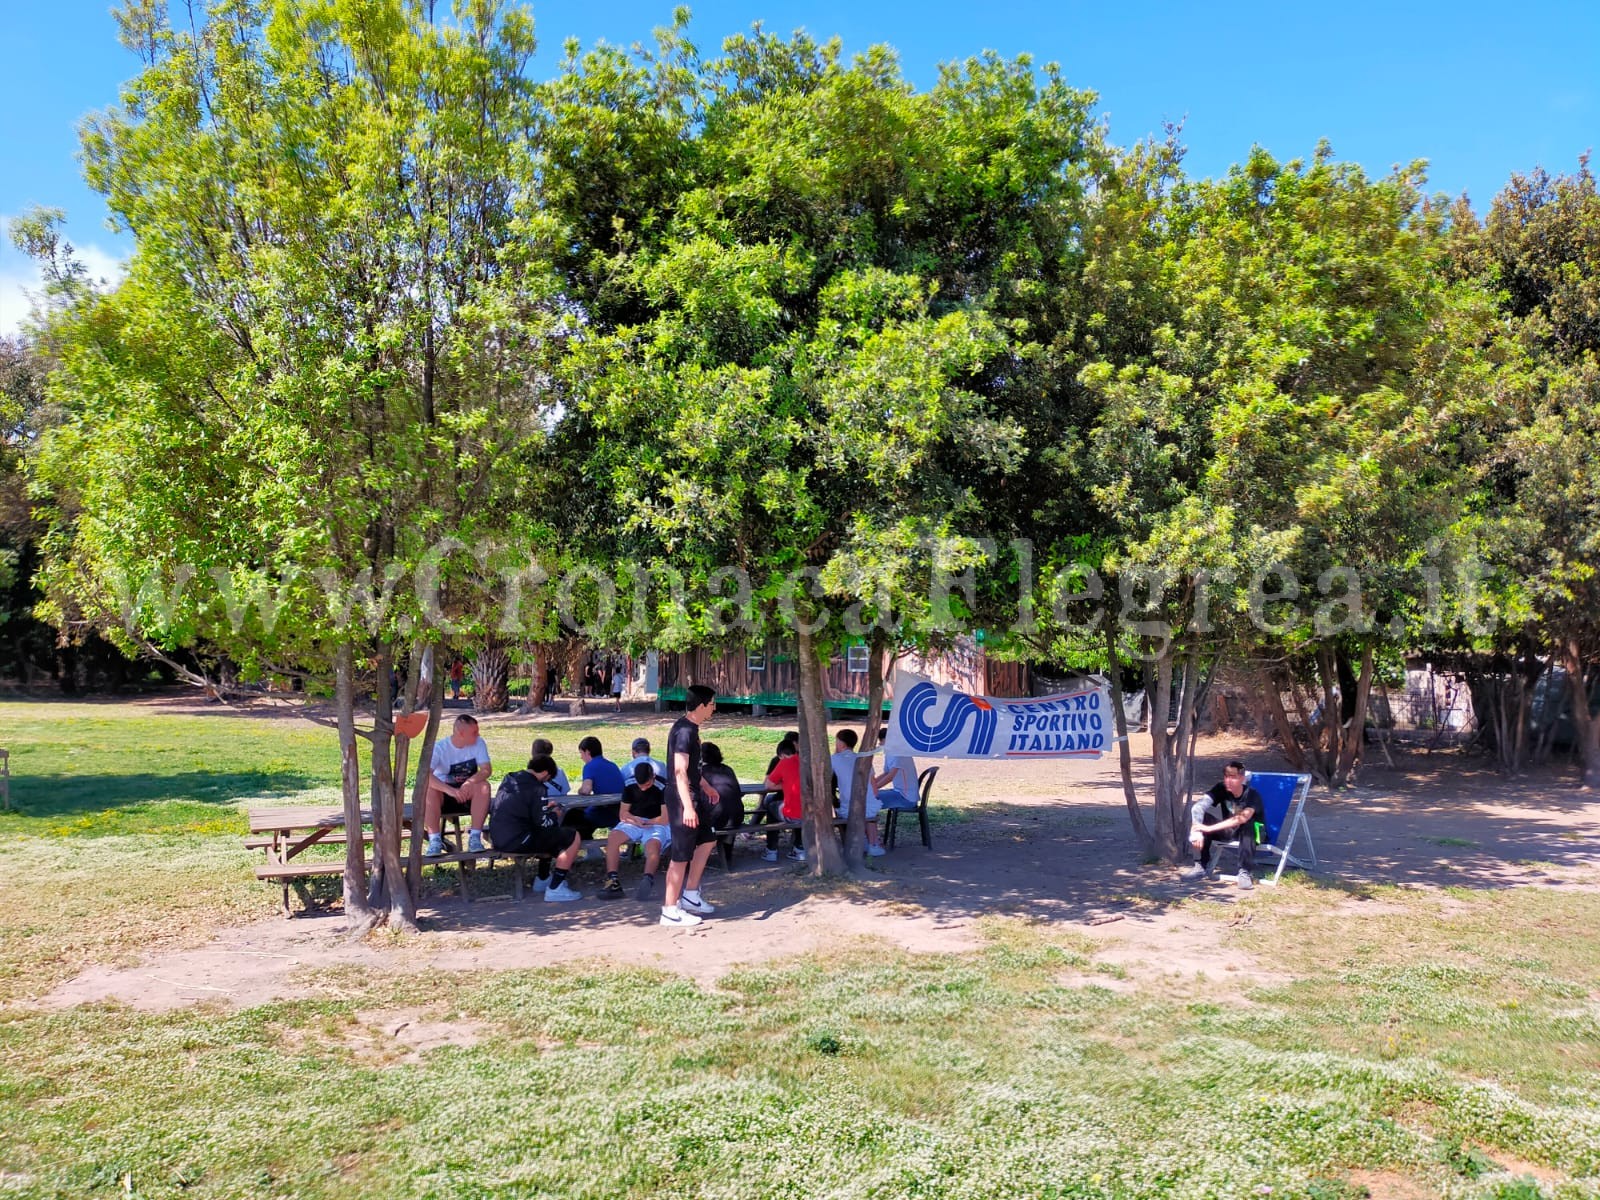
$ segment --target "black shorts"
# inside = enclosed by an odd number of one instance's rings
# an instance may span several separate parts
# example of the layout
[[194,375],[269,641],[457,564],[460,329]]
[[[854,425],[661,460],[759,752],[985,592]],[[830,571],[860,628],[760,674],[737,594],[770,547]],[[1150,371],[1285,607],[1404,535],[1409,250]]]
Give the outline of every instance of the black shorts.
[[499,852],[509,854],[523,854],[554,857],[571,848],[578,833],[570,827],[553,827],[539,826],[524,833],[503,838],[495,836],[491,827],[490,834],[490,844]]
[[723,831],[743,826],[746,816],[746,811],[741,798],[725,798],[720,800],[710,811],[713,830]]
[[444,815],[470,815],[471,809],[470,804],[462,802],[458,797],[440,792],[440,812]]
[[691,861],[698,846],[718,840],[712,825],[712,807],[702,800],[695,805],[698,825],[690,827],[682,823],[682,808],[676,798],[669,794],[666,801],[671,835],[670,861],[676,863],[687,863]]

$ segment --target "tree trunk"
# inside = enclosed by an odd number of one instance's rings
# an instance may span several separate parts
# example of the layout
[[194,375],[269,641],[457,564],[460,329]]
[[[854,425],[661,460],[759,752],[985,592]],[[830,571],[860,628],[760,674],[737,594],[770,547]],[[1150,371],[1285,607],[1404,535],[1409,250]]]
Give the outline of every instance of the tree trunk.
[[[1296,735],[1282,701],[1282,678],[1275,668],[1263,668],[1257,673],[1258,689],[1270,723],[1277,736],[1285,757],[1296,772],[1303,772],[1306,768],[1306,754]],[[1291,678],[1290,689],[1294,686]]]
[[1173,660],[1169,652],[1146,667],[1147,691],[1152,703],[1150,726],[1155,809],[1153,838],[1155,851],[1167,862],[1174,863],[1180,861],[1182,843],[1185,832],[1172,804],[1178,782],[1173,777],[1173,759],[1170,723]]
[[552,649],[547,643],[538,643],[533,646],[533,653],[529,691],[527,700],[521,710],[521,715],[528,715],[539,712],[547,701],[547,682]]
[[1582,764],[1581,786],[1586,791],[1600,788],[1600,722],[1590,713],[1589,694],[1589,681],[1586,676],[1584,657],[1577,638],[1568,638],[1562,644],[1561,655],[1570,690],[1572,716],[1577,754]]
[[503,712],[509,705],[508,681],[511,657],[503,645],[490,641],[482,646],[471,662],[471,670],[474,686],[474,711],[481,714]]
[[371,758],[368,789],[373,835],[372,869],[368,878],[367,899],[375,915],[385,906],[386,886],[386,869],[382,852],[389,815],[387,801],[392,789],[393,697],[390,674],[393,651],[392,645],[386,642],[379,645],[374,665],[375,677],[375,720],[369,748]]
[[[403,822],[403,790],[407,772],[410,738],[396,731],[389,715],[395,698],[388,696],[390,647],[383,646],[379,658],[379,705],[373,745],[372,798],[374,821],[374,873],[368,897],[375,909],[388,908],[388,924],[393,931],[416,932],[415,898],[400,857]],[[402,716],[412,713],[421,675],[426,675],[431,689],[432,648],[413,647],[403,689]]]
[[867,708],[858,750],[861,755],[856,761],[851,795],[864,798],[861,804],[853,804],[845,830],[844,850],[846,861],[853,867],[864,860],[866,849],[865,797],[873,774],[873,754],[879,743],[879,731],[883,723],[882,709],[885,686],[884,657],[887,650],[887,637],[875,626],[869,635],[869,655]]
[[343,876],[343,895],[349,933],[358,936],[373,927],[374,916],[367,901],[360,772],[354,713],[354,659],[352,647],[347,643],[338,648],[335,665],[335,694],[337,723],[341,752],[341,780],[346,841],[346,858]]
[[409,893],[414,898],[421,896],[421,852],[424,844],[423,811],[430,773],[432,752],[440,729],[447,681],[443,672],[437,670],[438,655],[433,647],[425,653],[424,675],[428,682],[419,681],[416,692],[419,696],[426,692],[429,700],[429,718],[419,751],[415,776],[411,792],[412,828],[406,872]]
[[[1187,846],[1194,733],[1199,703],[1208,686],[1200,666],[1201,648],[1191,647],[1170,647],[1146,668],[1147,693],[1153,700],[1150,722],[1155,807],[1153,849],[1163,860],[1175,864],[1182,861]],[[1173,715],[1175,671],[1177,708]]]
[[587,715],[584,680],[584,665],[590,651],[586,643],[575,637],[565,643],[563,657],[565,669],[574,699],[569,708],[569,714],[574,716]]
[[1130,743],[1117,647],[1114,621],[1108,608],[1102,623],[1106,641],[1108,669],[1115,726],[1118,739],[1119,764],[1124,796],[1134,833],[1142,854],[1147,857],[1155,853],[1154,839],[1148,827],[1135,788],[1132,772]]
[[1355,678],[1354,712],[1347,721],[1341,721],[1341,745],[1337,764],[1336,781],[1340,787],[1353,785],[1357,766],[1362,759],[1367,712],[1374,666],[1374,648],[1369,644],[1362,648],[1359,673]]
[[821,662],[814,636],[802,628],[797,633],[798,712],[801,736],[800,746],[802,795],[808,852],[814,875],[840,875],[846,872],[846,861],[832,822],[834,815],[829,784],[830,762],[826,713],[826,700]]
[[[1337,708],[1333,695],[1333,680],[1337,674],[1330,655],[1323,647],[1315,652],[1312,670],[1313,678],[1310,684],[1304,684],[1298,679],[1292,661],[1288,668],[1288,680],[1297,718],[1306,735],[1304,766],[1326,786],[1331,786],[1336,765],[1336,749],[1331,753],[1328,748],[1328,730],[1337,720],[1332,714]],[[1320,687],[1322,694],[1320,718],[1313,721],[1306,705],[1306,691],[1314,695]]]

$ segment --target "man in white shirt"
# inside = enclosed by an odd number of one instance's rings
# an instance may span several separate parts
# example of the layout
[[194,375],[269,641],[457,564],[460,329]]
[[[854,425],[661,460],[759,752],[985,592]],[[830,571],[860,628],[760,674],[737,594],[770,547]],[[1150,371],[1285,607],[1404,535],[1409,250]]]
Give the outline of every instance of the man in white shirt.
[[[840,816],[849,816],[854,794],[857,736],[854,730],[844,728],[836,736],[835,752],[830,760],[838,791]],[[864,803],[865,826],[868,845],[865,853],[871,858],[884,855],[877,819],[881,806],[874,784],[869,775]]]
[[470,815],[470,829],[467,849],[472,852],[483,851],[482,830],[491,799],[488,781],[492,770],[488,748],[480,736],[477,721],[471,715],[463,714],[456,718],[451,737],[435,742],[430,765],[430,778],[425,800],[424,828],[429,838],[424,853],[428,855],[442,854],[441,817],[444,812]]

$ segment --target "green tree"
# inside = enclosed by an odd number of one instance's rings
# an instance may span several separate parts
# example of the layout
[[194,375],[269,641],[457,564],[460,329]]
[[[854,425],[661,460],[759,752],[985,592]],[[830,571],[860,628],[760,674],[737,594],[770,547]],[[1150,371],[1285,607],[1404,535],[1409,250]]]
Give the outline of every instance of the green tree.
[[[1096,584],[1112,597],[1098,608],[1113,673],[1126,657],[1142,664],[1152,735],[1154,808],[1148,824],[1139,809],[1126,754],[1123,779],[1136,831],[1163,858],[1181,855],[1197,722],[1205,692],[1223,664],[1264,657],[1320,671],[1327,739],[1314,763],[1327,779],[1346,779],[1359,753],[1362,721],[1341,722],[1333,695],[1342,661],[1356,661],[1340,698],[1353,714],[1364,709],[1375,647],[1407,630],[1425,581],[1414,565],[1455,519],[1468,483],[1461,411],[1474,405],[1481,374],[1470,352],[1493,313],[1479,289],[1453,286],[1439,274],[1446,212],[1423,201],[1416,167],[1375,182],[1321,148],[1311,162],[1278,163],[1260,151],[1219,181],[1185,184],[1171,140],[1138,149],[1124,159],[1121,184],[1105,188],[1087,247],[1082,381],[1094,400],[1086,431],[1052,458],[1067,479],[1063,493],[1088,495],[1093,515],[1088,531],[1066,544],[1080,558],[1088,536]],[[1078,614],[1083,572],[1064,581],[1052,607]],[[1323,602],[1299,604],[1291,579]],[[1078,616],[1080,644],[1095,627]]]
[[[1038,401],[1027,359],[1039,350],[1010,309],[1066,250],[1098,145],[1088,94],[1068,88],[1055,71],[987,56],[947,70],[926,93],[911,88],[884,47],[841,63],[837,45],[756,33],[728,40],[720,58],[703,62],[675,30],[662,34],[658,53],[634,62],[606,50],[570,62],[548,106],[562,124],[548,144],[573,150],[552,166],[551,190],[569,225],[606,238],[570,269],[592,327],[570,363],[581,399],[570,415],[568,435],[589,445],[587,472],[613,506],[596,524],[609,547],[632,548],[697,583],[735,567],[754,581],[748,604],[707,605],[660,637],[758,637],[773,629],[796,640],[807,817],[819,872],[846,869],[830,823],[823,661],[849,637],[870,636],[875,644],[961,623],[972,607],[958,597],[945,604],[940,580],[987,556],[981,540],[997,527],[983,500],[1015,481],[1026,453],[1024,413]],[[870,751],[877,733],[874,713],[862,749]]]
[[1586,159],[1572,175],[1552,176],[1542,171],[1515,176],[1495,200],[1483,226],[1478,266],[1499,293],[1503,310],[1523,354],[1520,369],[1504,389],[1511,415],[1491,457],[1491,488],[1485,524],[1486,552],[1496,569],[1497,613],[1510,635],[1546,644],[1566,674],[1584,787],[1600,786],[1600,722],[1590,712],[1600,661],[1600,369],[1600,197]]
[[[127,44],[145,60],[118,107],[90,120],[83,135],[88,176],[136,244],[126,281],[60,329],[66,346],[55,386],[73,416],[46,445],[40,476],[65,501],[47,543],[46,581],[57,620],[86,616],[132,645],[209,645],[253,673],[286,669],[334,677],[347,827],[360,827],[359,739],[369,742],[376,857],[369,890],[360,838],[349,840],[344,901],[358,925],[386,910],[393,925],[411,926],[415,908],[400,857],[401,807],[409,739],[394,737],[389,715],[389,665],[408,665],[402,711],[432,701],[423,759],[436,730],[443,682],[431,661],[437,639],[486,602],[468,549],[492,543],[508,558],[537,525],[541,408],[553,400],[539,384],[560,322],[544,275],[530,157],[532,21],[522,10],[488,2],[463,5],[450,22],[433,22],[430,3],[285,0],[269,5],[219,0],[195,28],[175,30],[152,0],[133,0],[119,12]],[[363,678],[373,679],[378,706],[373,729],[357,731],[356,694]]]

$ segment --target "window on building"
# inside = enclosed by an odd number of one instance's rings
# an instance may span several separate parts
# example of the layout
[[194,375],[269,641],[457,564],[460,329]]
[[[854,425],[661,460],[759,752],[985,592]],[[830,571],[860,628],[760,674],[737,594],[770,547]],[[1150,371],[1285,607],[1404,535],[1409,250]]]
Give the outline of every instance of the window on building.
[[870,646],[864,642],[847,647],[847,666],[849,673],[856,674],[867,673],[869,669],[870,657]]
[[766,671],[766,655],[764,651],[748,651],[747,656],[747,671],[753,673]]

